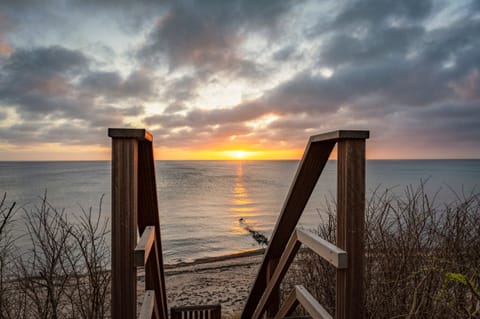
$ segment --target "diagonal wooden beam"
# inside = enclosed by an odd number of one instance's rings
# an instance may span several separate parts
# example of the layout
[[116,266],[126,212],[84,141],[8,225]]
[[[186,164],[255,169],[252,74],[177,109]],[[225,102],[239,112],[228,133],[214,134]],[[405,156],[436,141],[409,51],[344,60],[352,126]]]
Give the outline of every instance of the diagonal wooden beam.
[[278,289],[290,265],[297,253],[301,245],[302,244],[298,241],[296,232],[294,232],[291,237],[284,252],[280,258],[276,268],[264,292],[252,317],[253,319],[257,319],[261,317],[265,311],[267,307],[274,295],[275,290]]
[[314,319],[333,319],[332,317],[324,308],[308,291],[305,287],[301,285],[297,285],[295,288],[296,294],[296,298],[298,301],[312,317]]
[[138,319],[151,319],[155,314],[154,315],[155,307],[155,292],[152,290],[146,290],[145,293]]

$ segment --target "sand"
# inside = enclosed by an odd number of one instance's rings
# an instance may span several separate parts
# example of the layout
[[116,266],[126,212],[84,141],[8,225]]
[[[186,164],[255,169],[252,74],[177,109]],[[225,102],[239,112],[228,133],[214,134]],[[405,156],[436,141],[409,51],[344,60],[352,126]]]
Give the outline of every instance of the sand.
[[[192,263],[185,263],[165,266],[165,278],[167,293],[168,307],[179,306],[204,305],[213,304],[222,304],[222,318],[234,318],[240,315],[257,274],[258,270],[263,258],[263,250],[259,250],[238,254],[198,260]],[[143,298],[142,294],[144,282],[144,274],[142,270],[139,274],[139,303]]]

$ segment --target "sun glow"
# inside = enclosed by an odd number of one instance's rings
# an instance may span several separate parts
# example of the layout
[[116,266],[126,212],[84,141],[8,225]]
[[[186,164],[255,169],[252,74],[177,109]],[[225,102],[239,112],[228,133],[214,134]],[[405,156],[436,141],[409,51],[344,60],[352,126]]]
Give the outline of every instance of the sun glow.
[[187,149],[177,148],[161,147],[155,148],[155,158],[158,160],[239,160],[281,160],[300,159],[304,149],[268,149],[266,148],[261,150],[249,149],[247,144],[244,148],[241,144],[236,149],[227,148],[223,145],[217,148],[207,149]]
[[252,152],[241,150],[233,150],[229,151],[225,151],[224,154],[233,159],[239,160],[246,159],[250,157],[255,153],[253,152]]

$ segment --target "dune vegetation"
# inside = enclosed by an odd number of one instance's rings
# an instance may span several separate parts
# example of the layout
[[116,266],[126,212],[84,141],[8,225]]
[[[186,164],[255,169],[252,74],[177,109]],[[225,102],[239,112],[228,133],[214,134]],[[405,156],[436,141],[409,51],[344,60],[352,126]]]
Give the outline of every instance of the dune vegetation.
[[[365,251],[365,274],[364,281],[367,318],[480,318],[480,198],[478,194],[455,194],[456,200],[450,203],[436,203],[435,196],[426,193],[424,184],[420,183],[418,187],[408,186],[402,193],[397,194],[391,190],[377,190],[367,198],[366,208]],[[294,284],[303,284],[332,315],[334,313],[335,297],[335,270],[330,265],[308,250],[302,250],[295,263],[289,271],[283,285],[284,294],[288,293]],[[325,209],[319,212],[322,222],[315,232],[323,238],[335,243],[336,220],[335,201],[329,200]]]

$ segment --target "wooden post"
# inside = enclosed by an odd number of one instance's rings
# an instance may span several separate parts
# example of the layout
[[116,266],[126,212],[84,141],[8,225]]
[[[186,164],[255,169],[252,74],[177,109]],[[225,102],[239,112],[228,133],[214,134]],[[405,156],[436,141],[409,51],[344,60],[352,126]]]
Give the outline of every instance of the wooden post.
[[337,200],[337,246],[347,251],[348,257],[348,269],[337,269],[336,284],[336,319],[365,318],[364,303],[363,275],[364,269],[364,231],[365,209],[365,139],[340,139],[338,143]]
[[[267,313],[267,318],[274,318],[277,313],[279,309],[280,305],[280,289],[278,286],[272,293],[273,297],[271,299],[269,304],[268,305],[266,313]],[[267,270],[267,281],[266,285],[268,286],[274,273],[278,263],[279,259],[280,258],[273,258],[275,259],[271,259],[268,261]]]
[[136,318],[136,288],[137,284],[136,271],[134,260],[134,251],[137,239],[137,223],[138,191],[137,187],[138,175],[138,142],[136,138],[121,137],[114,135],[109,129],[109,135],[112,139],[112,249],[112,262],[111,266],[112,272],[111,297],[111,317],[115,319],[130,318]]
[[116,319],[136,318],[136,291],[137,283],[134,251],[137,240],[138,194],[138,183],[139,173],[138,169],[139,141],[152,141],[151,134],[143,129],[120,129],[110,128],[107,135],[112,138],[112,255],[111,318]]
[[[360,140],[364,144],[369,135],[369,131],[360,131],[340,130],[312,136],[311,135],[302,159],[299,164],[297,171],[283,207],[271,237],[270,242],[241,316],[242,319],[251,319],[268,283],[268,267],[274,271],[275,266],[269,261],[280,257],[287,244],[290,237],[295,228],[300,217],[312,193],[320,175],[329,158],[331,152],[336,143],[342,144],[347,140]],[[345,197],[349,196],[346,191],[343,191],[341,195]],[[351,207],[349,203],[344,209],[347,210]],[[364,164],[365,159],[363,154],[362,160]],[[350,184],[349,177],[346,184]],[[364,184],[364,177],[362,181]]]
[[138,189],[139,194],[138,201],[138,223],[139,233],[143,233],[145,227],[152,225],[155,227],[155,252],[154,256],[155,262],[153,271],[155,276],[153,277],[154,281],[151,289],[154,289],[156,293],[155,297],[157,306],[158,306],[161,318],[168,319],[168,310],[165,285],[163,259],[161,236],[160,221],[158,209],[157,191],[155,173],[154,157],[152,144],[153,136],[149,140],[141,141],[138,148],[139,152]]

